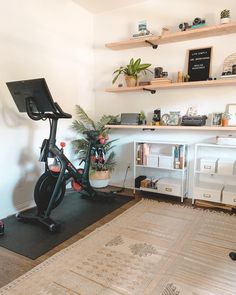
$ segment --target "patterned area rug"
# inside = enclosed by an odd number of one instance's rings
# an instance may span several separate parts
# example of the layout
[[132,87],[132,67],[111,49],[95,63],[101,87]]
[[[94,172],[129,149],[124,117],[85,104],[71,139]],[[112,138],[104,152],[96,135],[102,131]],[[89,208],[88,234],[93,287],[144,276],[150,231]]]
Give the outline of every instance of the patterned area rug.
[[110,295],[130,294],[145,295],[149,294],[154,295],[227,295],[236,294],[236,263],[228,257],[229,250],[236,249],[236,216],[217,212],[213,212],[149,200],[143,200],[112,221],[66,249],[60,252],[10,284],[0,289],[0,294],[13,295],[79,295],[93,295],[97,294]]

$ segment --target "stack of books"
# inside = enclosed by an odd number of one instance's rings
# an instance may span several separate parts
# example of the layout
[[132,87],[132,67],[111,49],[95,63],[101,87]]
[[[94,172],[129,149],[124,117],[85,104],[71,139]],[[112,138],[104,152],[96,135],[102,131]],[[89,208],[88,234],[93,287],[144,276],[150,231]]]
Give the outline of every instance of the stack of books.
[[164,77],[162,78],[155,78],[151,80],[151,85],[152,85],[167,84],[173,82],[169,79]]

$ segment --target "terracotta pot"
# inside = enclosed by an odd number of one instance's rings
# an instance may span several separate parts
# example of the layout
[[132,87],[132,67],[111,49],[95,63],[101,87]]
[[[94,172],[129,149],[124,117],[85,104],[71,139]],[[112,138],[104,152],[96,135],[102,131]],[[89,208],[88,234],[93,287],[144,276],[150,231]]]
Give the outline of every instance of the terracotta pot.
[[108,186],[111,175],[110,177],[110,171],[95,171],[90,174],[90,183],[92,187],[97,188],[103,188]]
[[229,120],[230,119],[222,118],[222,126],[224,127],[228,126]]
[[135,77],[131,76],[125,76],[125,82],[126,80],[127,87],[133,87],[137,86],[137,79]]

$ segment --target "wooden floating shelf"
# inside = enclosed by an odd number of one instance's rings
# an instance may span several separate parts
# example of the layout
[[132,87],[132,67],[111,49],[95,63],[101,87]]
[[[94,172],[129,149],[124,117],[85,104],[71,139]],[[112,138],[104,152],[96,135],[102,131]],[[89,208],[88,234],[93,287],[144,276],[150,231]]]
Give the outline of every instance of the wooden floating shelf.
[[177,83],[170,83],[155,85],[151,85],[132,87],[116,87],[108,88],[107,87],[106,92],[115,92],[113,93],[120,92],[128,92],[143,91],[144,87],[146,89],[153,90],[181,88],[185,88],[204,87],[223,86],[227,86],[236,85],[236,78],[225,78],[223,79],[216,80],[202,81],[189,82]]
[[211,26],[206,26],[196,29],[190,29],[182,32],[182,31],[170,33],[162,36],[155,36],[135,38],[118,42],[109,43],[105,44],[106,47],[113,50],[119,50],[132,48],[145,47],[150,47],[150,44],[144,41],[146,40],[150,42],[155,45],[171,43],[176,42],[186,41],[195,39],[212,37],[235,33],[236,33],[236,22],[231,22],[227,24],[222,24]]
[[116,129],[131,129],[144,130],[148,129],[153,130],[177,130],[181,131],[183,130],[187,130],[194,131],[192,130],[201,131],[236,131],[236,126],[229,126],[225,127],[219,126],[167,126],[139,125],[106,125],[107,128]]

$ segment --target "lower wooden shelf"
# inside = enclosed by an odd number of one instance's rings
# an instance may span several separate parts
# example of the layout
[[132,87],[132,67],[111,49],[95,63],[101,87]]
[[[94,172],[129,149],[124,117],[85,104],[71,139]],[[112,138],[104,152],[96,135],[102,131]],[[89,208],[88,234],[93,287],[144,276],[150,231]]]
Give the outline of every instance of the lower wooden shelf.
[[106,128],[117,129],[128,129],[147,130],[163,130],[182,130],[209,131],[236,131],[236,126],[229,126],[225,127],[219,126],[164,126],[146,125],[106,125]]

